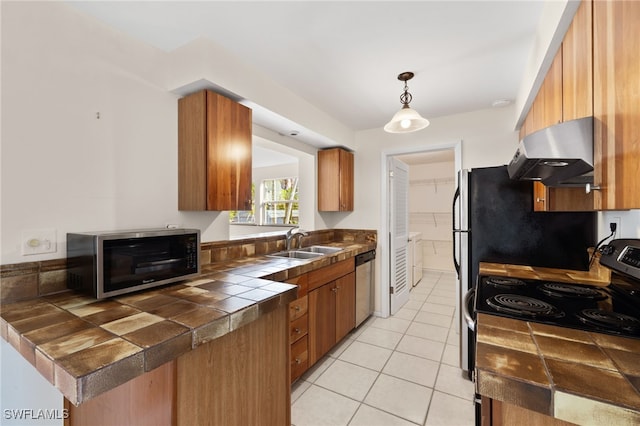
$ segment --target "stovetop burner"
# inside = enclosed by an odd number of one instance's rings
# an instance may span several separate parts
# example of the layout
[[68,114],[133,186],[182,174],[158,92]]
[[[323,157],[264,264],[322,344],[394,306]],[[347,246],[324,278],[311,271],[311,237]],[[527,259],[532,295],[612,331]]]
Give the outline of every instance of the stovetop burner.
[[546,282],[538,286],[538,287],[542,292],[550,296],[557,297],[582,298],[586,299],[603,300],[609,296],[606,293],[599,289],[583,285],[576,285],[552,282]]
[[498,311],[535,317],[554,318],[559,318],[565,315],[563,312],[552,305],[546,302],[530,297],[514,294],[499,294],[487,299],[487,303]]
[[[588,285],[560,283],[548,281],[527,279],[517,279],[509,277],[479,276],[477,285],[475,303],[476,312],[484,313],[552,325],[609,334],[631,337],[640,339],[640,302],[629,295],[629,291],[621,291],[619,283],[606,287],[597,287]],[[629,286],[632,290],[640,287]]]
[[505,277],[491,276],[493,277],[488,277],[485,281],[486,283],[495,287],[502,288],[511,288],[515,287],[524,286],[527,284],[525,282],[517,278]]
[[578,318],[583,322],[601,329],[614,330],[619,330],[621,329],[631,333],[636,333],[640,332],[640,320],[635,317],[615,312],[612,312],[599,309],[584,309],[577,314]]

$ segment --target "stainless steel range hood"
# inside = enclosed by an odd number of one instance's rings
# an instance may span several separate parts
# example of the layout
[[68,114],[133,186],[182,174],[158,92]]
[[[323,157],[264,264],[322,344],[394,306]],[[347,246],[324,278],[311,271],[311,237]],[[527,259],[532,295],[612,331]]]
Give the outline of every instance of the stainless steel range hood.
[[593,183],[593,117],[586,117],[560,123],[538,131],[527,136],[521,141],[515,154],[508,166],[508,171],[511,178],[517,180],[539,180],[546,185],[554,187],[567,186],[583,186],[588,183]]

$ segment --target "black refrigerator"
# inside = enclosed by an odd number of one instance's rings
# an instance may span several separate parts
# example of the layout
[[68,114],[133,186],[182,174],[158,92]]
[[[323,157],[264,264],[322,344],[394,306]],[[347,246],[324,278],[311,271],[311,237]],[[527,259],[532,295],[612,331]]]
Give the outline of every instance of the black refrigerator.
[[596,212],[533,212],[533,186],[531,181],[510,180],[506,166],[462,170],[458,176],[458,184],[453,201],[453,230],[454,264],[458,277],[456,305],[460,332],[460,365],[465,376],[471,380],[474,366],[475,337],[472,323],[473,317],[473,291],[479,271],[479,262],[491,262],[579,270],[589,270],[589,255],[587,249],[596,245]]

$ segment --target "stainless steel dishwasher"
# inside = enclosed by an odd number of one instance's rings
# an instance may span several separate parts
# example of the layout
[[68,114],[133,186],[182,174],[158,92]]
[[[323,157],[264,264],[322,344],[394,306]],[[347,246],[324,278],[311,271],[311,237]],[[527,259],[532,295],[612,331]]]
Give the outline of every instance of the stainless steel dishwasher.
[[375,282],[374,277],[375,255],[376,255],[375,249],[367,252],[360,254],[355,257],[356,277],[356,299],[355,303],[356,323],[357,327],[374,312],[374,286]]

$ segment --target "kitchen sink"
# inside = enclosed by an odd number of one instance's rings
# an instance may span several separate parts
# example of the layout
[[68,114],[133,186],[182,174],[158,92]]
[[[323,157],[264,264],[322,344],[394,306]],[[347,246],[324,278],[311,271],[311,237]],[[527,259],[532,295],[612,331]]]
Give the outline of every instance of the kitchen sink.
[[306,259],[310,259],[322,256],[325,254],[323,253],[316,252],[297,250],[291,250],[289,251],[283,251],[270,254],[267,256],[282,257],[289,258]]
[[310,253],[331,254],[342,250],[341,248],[335,247],[317,245],[313,245],[305,248],[298,249],[298,251],[308,252]]

